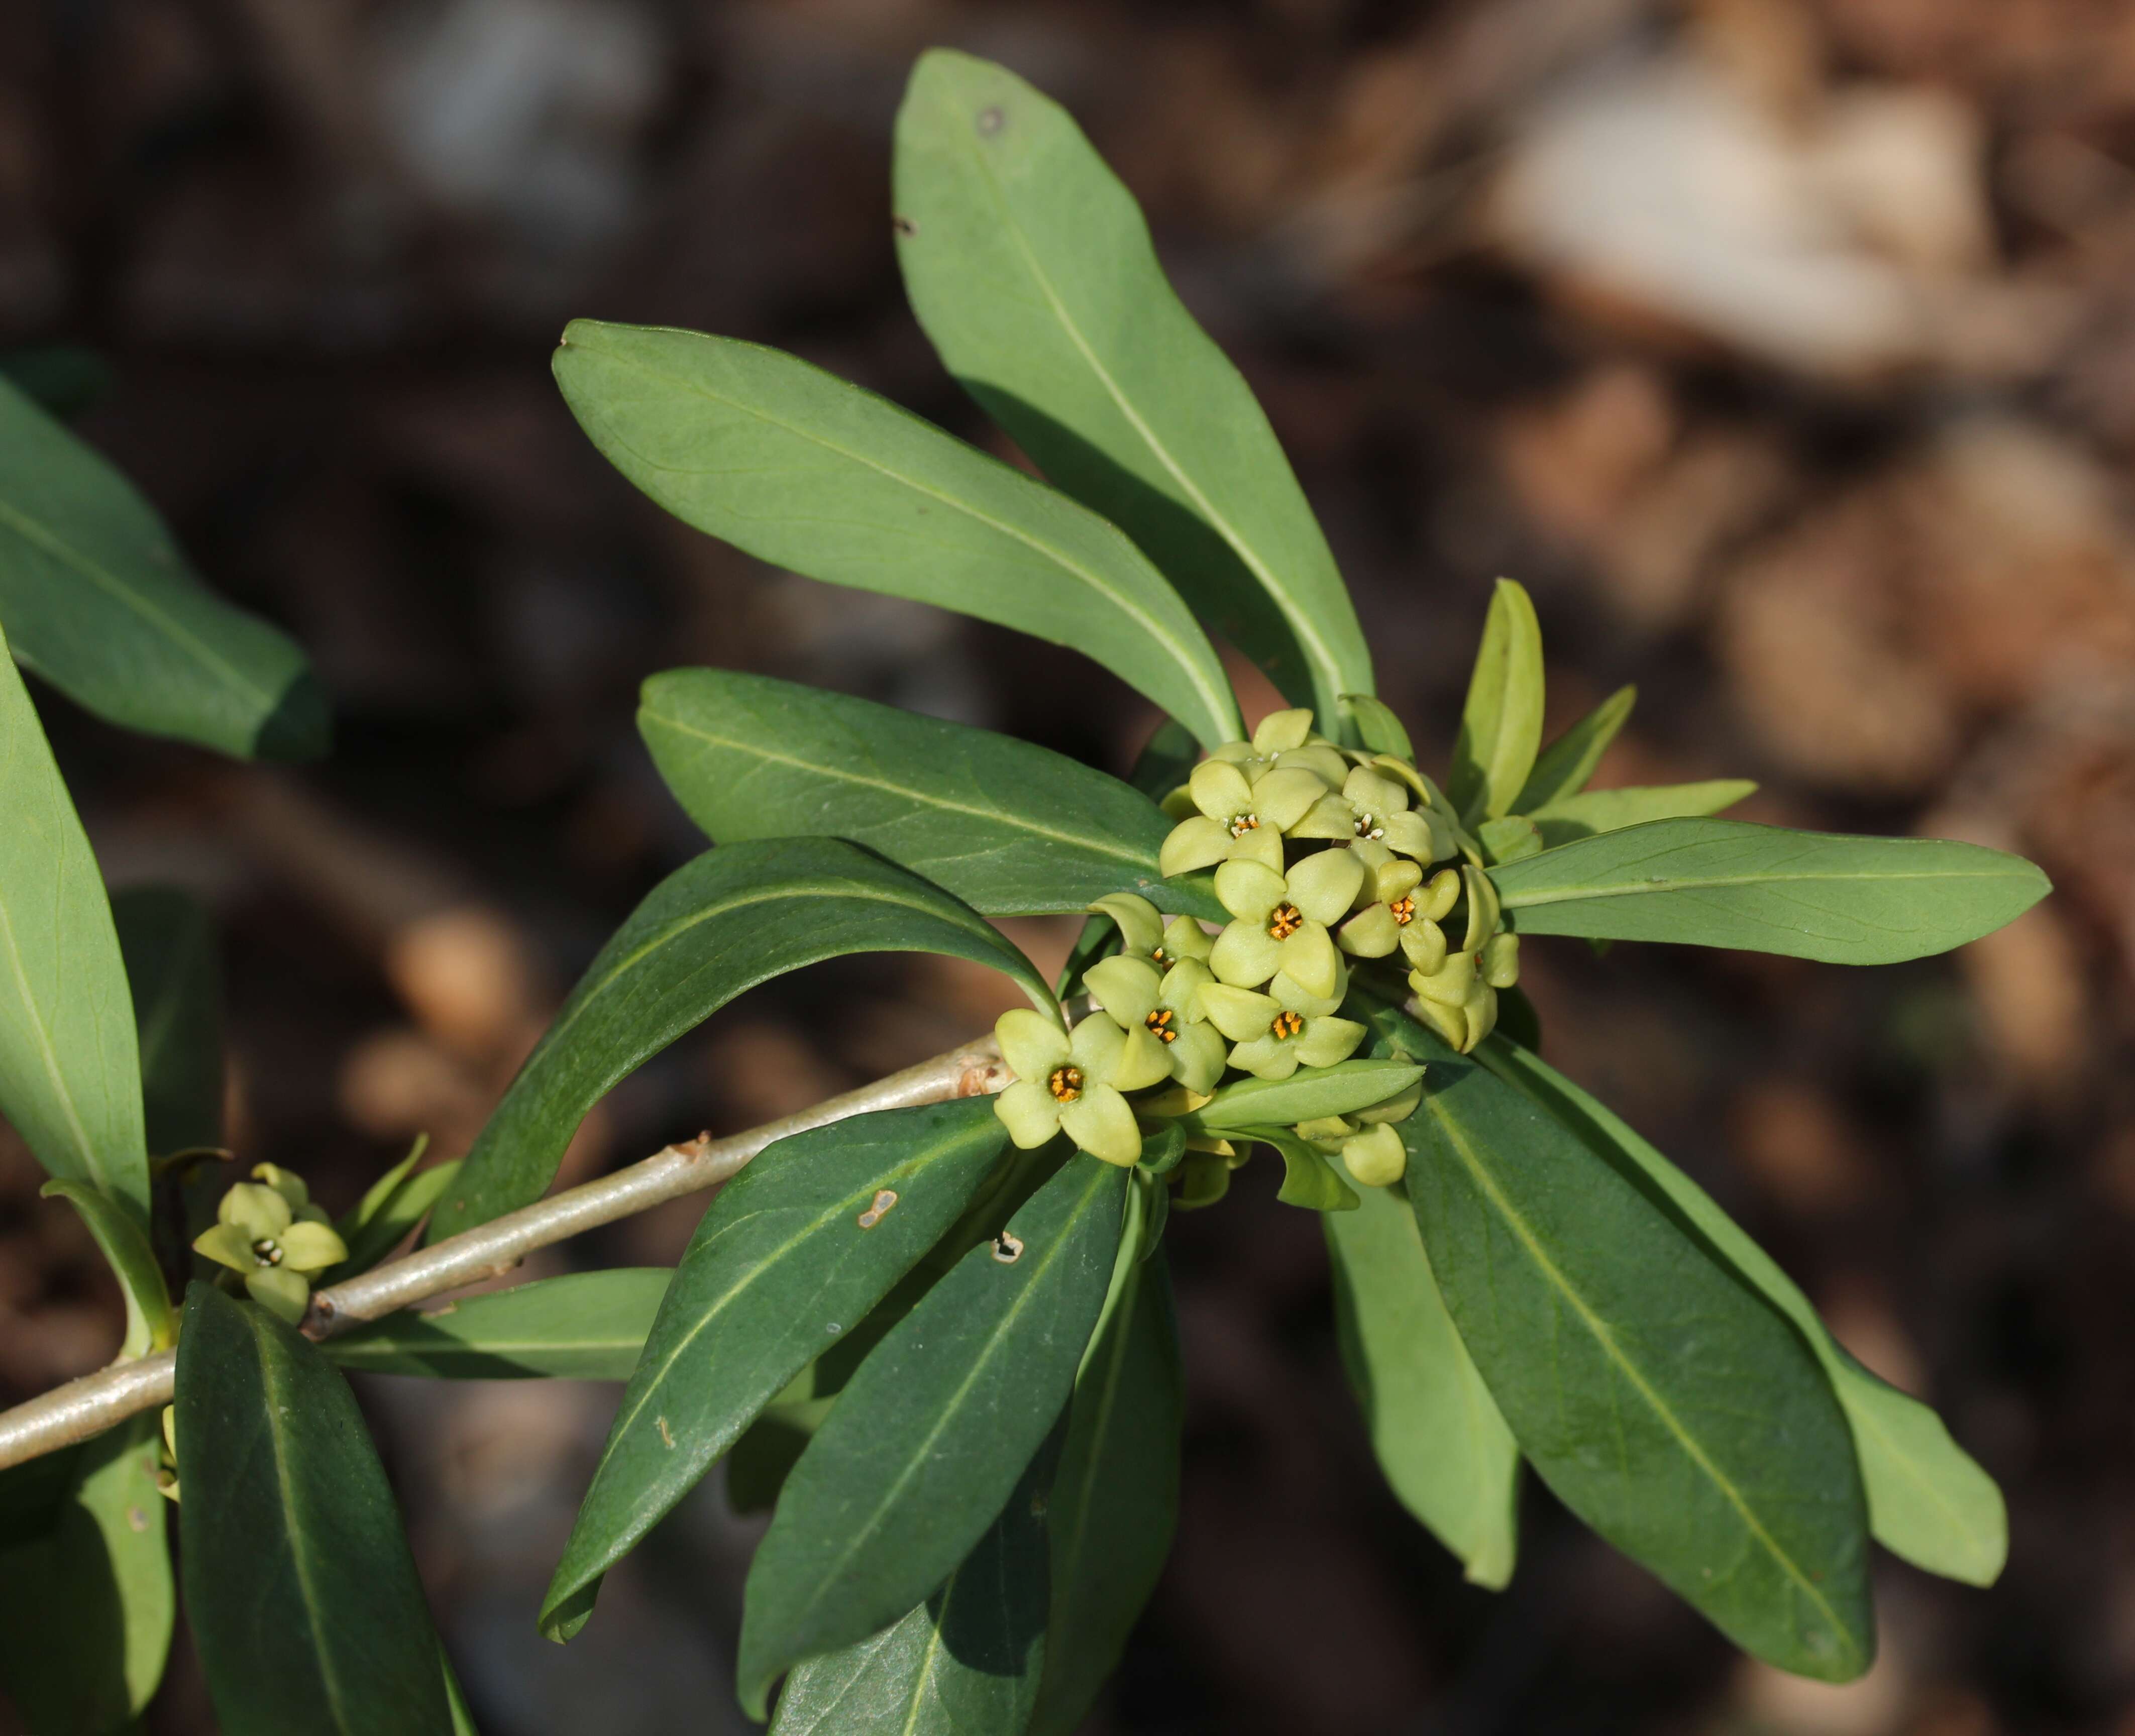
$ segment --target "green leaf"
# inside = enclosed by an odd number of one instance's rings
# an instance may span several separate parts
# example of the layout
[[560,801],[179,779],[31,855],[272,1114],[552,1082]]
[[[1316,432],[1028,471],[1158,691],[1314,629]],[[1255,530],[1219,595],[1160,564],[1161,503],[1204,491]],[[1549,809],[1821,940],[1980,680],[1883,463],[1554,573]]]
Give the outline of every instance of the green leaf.
[[1042,1447],[991,1526],[939,1589],[892,1627],[840,1650],[806,1660],[792,1671],[780,1695],[771,1736],[834,1736],[834,1733],[895,1731],[901,1736],[1012,1736],[1029,1725],[1048,1644],[1048,1491],[1058,1456],[1057,1439]]
[[673,1507],[796,1375],[842,1333],[853,1330],[958,1220],[997,1163],[1008,1139],[990,1100],[980,1098],[856,1116],[776,1142],[728,1184],[705,1213],[667,1289],[544,1603],[540,1625],[554,1637],[568,1637],[588,1616],[600,1577]]
[[1515,861],[1538,853],[1544,846],[1544,836],[1533,820],[1516,813],[1480,823],[1475,829],[1474,836],[1491,865]]
[[1338,1342],[1382,1470],[1400,1501],[1462,1561],[1471,1583],[1501,1589],[1512,1578],[1518,1545],[1518,1446],[1447,1313],[1408,1201],[1395,1188],[1364,1187],[1358,1210],[1324,1216],[1334,1279]]
[[1513,580],[1500,578],[1496,584],[1471,677],[1447,785],[1447,795],[1469,826],[1510,812],[1536,763],[1542,722],[1544,683],[1541,635],[1533,606],[1525,589]]
[[127,1328],[119,1356],[135,1359],[176,1342],[177,1320],[153,1249],[143,1228],[132,1215],[87,1183],[55,1180],[41,1188],[42,1197],[65,1198],[80,1216],[120,1286],[127,1313]]
[[1568,729],[1541,753],[1511,807],[1511,812],[1527,814],[1581,791],[1597,768],[1601,758],[1629,718],[1638,697],[1635,685],[1626,685],[1618,689]]
[[90,1441],[67,1460],[70,1474],[44,1530],[0,1550],[0,1687],[30,1732],[100,1736],[131,1730],[160,1682],[172,1636],[176,1601],[166,1527],[167,1503],[156,1489],[159,1419],[152,1413],[132,1419]]
[[1130,786],[1155,803],[1159,803],[1189,781],[1193,769],[1200,757],[1192,734],[1174,719],[1165,718],[1135,759],[1127,781]]
[[1118,1662],[1135,1621],[1154,1592],[1169,1550],[1176,1520],[1184,1402],[1184,1376],[1168,1270],[1161,1249],[1145,1258],[1124,1238],[1102,1318],[1076,1379],[1067,1438],[1047,1509],[1051,1587],[1043,1682],[1031,1736],[1068,1736],[1080,1723]]
[[759,1717],[772,1682],[801,1660],[865,1638],[927,1598],[977,1543],[1064,1408],[1106,1297],[1121,1237],[1130,1171],[1076,1155],[1014,1215],[1000,1240],[973,1248],[883,1340],[854,1375],[788,1479],[748,1579],[737,1671],[743,1707]]
[[1242,1077],[1222,1086],[1190,1119],[1203,1129],[1213,1131],[1287,1125],[1330,1115],[1344,1115],[1400,1094],[1422,1076],[1422,1067],[1403,1058],[1358,1059],[1323,1068],[1300,1067],[1285,1081]]
[[1056,1010],[1048,986],[1019,951],[968,907],[910,873],[840,839],[801,839],[733,844],[704,853],[666,878],[637,907],[598,955],[522,1068],[465,1159],[456,1185],[438,1206],[428,1236],[433,1242],[537,1198],[550,1182],[573,1133],[595,1103],[637,1066],[748,988],[806,965],[861,951],[927,951],[971,960],[1011,975],[1041,1010]]
[[1947,950],[2002,927],[2051,889],[2045,873],[2023,858],[1967,843],[1803,832],[1716,819],[1658,820],[1581,840],[1491,870],[1508,927],[1522,934],[1559,934],[1741,948],[1831,962],[1866,965],[1897,962]]
[[0,1110],[47,1172],[58,1179],[88,1181],[147,1222],[148,1183],[135,1023],[111,911],[93,854],[25,689],[0,636],[0,812],[7,817],[0,831]]
[[1586,837],[1661,819],[1705,817],[1719,813],[1755,792],[1755,782],[1732,778],[1670,786],[1622,787],[1571,795],[1528,815],[1545,846],[1552,848]]
[[1226,913],[1206,886],[1162,879],[1158,853],[1171,824],[1151,801],[1114,778],[1048,750],[993,733],[765,677],[706,670],[674,670],[646,682],[638,723],[663,778],[695,823],[718,841],[831,834],[853,840],[934,882],[989,916],[1076,911],[1110,893],[1133,891],[1167,910],[1222,921]]
[[956,52],[935,49],[918,60],[897,122],[894,186],[900,261],[912,305],[948,369],[1059,486],[1125,529],[1180,588],[1198,614],[1331,726],[1340,694],[1372,691],[1370,655],[1332,554],[1266,417],[1242,376],[1188,312],[1162,273],[1140,210],[1064,109],[1001,67]]
[[465,1298],[431,1313],[403,1311],[326,1342],[326,1353],[341,1368],[367,1372],[464,1379],[549,1377],[612,1381],[626,1380],[635,1366],[671,1273],[666,1268],[626,1268],[573,1274]]
[[2007,1527],[2005,1504],[1992,1479],[1956,1444],[1934,1410],[1871,1375],[1837,1343],[1807,1298],[1769,1256],[1698,1186],[1604,1105],[1535,1057],[1494,1039],[1484,1043],[1479,1057],[1494,1073],[1521,1088],[1637,1184],[1657,1187],[1685,1222],[1730,1266],[1798,1327],[1825,1370],[1852,1429],[1875,1537],[1888,1549],[1927,1570],[1980,1586],[1993,1584],[2007,1559]]
[[1213,745],[1242,733],[1234,699],[1216,653],[1169,583],[1116,527],[1053,490],[885,400],[796,357],[761,346],[696,333],[577,320],[567,327],[554,365],[564,399],[596,447],[639,488],[681,520],[758,558],[819,579],[953,608],[1087,653]]
[[[729,1507],[738,1516],[770,1512],[786,1480],[834,1402],[834,1397],[769,1407],[745,1429],[725,1457],[726,1493]],[[555,1632],[569,1638],[569,1621],[558,1623]]]
[[1285,1178],[1276,1194],[1279,1202],[1323,1213],[1343,1213],[1359,1209],[1358,1197],[1332,1161],[1308,1142],[1278,1129],[1254,1129],[1251,1136],[1272,1146],[1285,1163]]
[[453,1736],[480,1736],[450,1659],[440,1647],[439,1659],[441,1674],[447,1696]]
[[191,894],[174,887],[144,886],[122,889],[111,896],[112,912],[131,994],[138,1037],[148,1150],[158,1156],[221,1145],[224,1080],[222,988],[211,921],[205,907]]
[[1664,1209],[1527,1097],[1417,1028],[1405,1028],[1402,1045],[1431,1055],[1431,1088],[1402,1133],[1411,1150],[1407,1187],[1433,1269],[1460,1333],[1527,1457],[1561,1501],[1604,1537],[1644,1564],[1744,1648],[1786,1669],[1827,1680],[1853,1680],[1873,1658],[1866,1508],[1847,1424],[1823,1371],[1797,1331]]
[[1416,758],[1407,731],[1397,714],[1382,701],[1368,694],[1346,694],[1341,696],[1342,708],[1350,717],[1360,743],[1371,752],[1392,756],[1413,765]]
[[320,1275],[319,1284],[330,1284],[369,1269],[391,1252],[420,1225],[458,1180],[463,1160],[452,1160],[409,1173],[421,1154],[420,1148],[388,1175],[392,1185],[374,1201],[379,1189],[375,1183],[353,1213],[336,1227],[349,1250],[346,1259]]
[[280,631],[215,597],[191,573],[161,520],[117,471],[16,388],[0,380],[0,609],[17,660],[95,714],[127,728],[196,742],[241,757],[312,758],[326,751],[330,731],[326,704],[300,650]]
[[351,1390],[319,1349],[266,1310],[196,1282],[189,1288],[177,1365],[177,1419],[184,1596],[197,1649],[224,1736],[286,1736],[290,1730],[368,1736],[388,1730],[414,1736],[448,1736],[452,1728],[435,1634],[390,1490]]
[[20,346],[0,351],[0,374],[50,414],[62,420],[70,420],[105,395],[113,383],[110,366],[98,352],[83,346],[56,344]]

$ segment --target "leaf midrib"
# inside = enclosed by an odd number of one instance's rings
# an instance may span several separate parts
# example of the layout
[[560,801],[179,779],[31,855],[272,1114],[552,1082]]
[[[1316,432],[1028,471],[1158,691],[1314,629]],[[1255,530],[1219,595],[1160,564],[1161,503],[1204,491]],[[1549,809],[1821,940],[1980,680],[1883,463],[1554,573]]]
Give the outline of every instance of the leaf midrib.
[[1576,885],[1525,892],[1499,885],[1502,906],[1509,909],[1536,907],[1563,902],[1590,902],[1605,898],[1769,884],[1872,882],[1878,883],[1948,879],[1991,881],[2025,878],[2014,870],[1982,868],[1939,871],[1828,871],[1713,875],[1692,879],[1653,878],[1618,885]]
[[289,1556],[306,1621],[313,1638],[312,1654],[317,1660],[322,1687],[329,1700],[336,1727],[351,1736],[357,1736],[357,1728],[346,1715],[343,1689],[336,1674],[327,1624],[322,1618],[327,1606],[314,1584],[303,1546],[303,1529],[297,1520],[297,1506],[291,1470],[278,1419],[290,1411],[280,1402],[283,1385],[261,1323],[249,1323],[260,1373],[264,1425],[274,1462],[286,1530]]

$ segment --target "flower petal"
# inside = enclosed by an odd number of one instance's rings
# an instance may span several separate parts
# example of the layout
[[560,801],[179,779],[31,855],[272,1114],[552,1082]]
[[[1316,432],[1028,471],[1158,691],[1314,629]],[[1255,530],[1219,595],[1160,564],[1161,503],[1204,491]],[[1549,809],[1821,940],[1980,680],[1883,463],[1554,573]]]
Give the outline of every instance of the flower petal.
[[1092,912],[1108,916],[1119,927],[1126,953],[1147,959],[1161,943],[1164,920],[1152,902],[1135,894],[1120,893],[1101,897],[1087,907]]
[[1416,861],[1394,858],[1377,867],[1368,866],[1363,888],[1359,894],[1359,901],[1392,903],[1412,893],[1421,880],[1423,870]]
[[302,1318],[308,1301],[311,1288],[303,1278],[283,1269],[259,1268],[249,1274],[244,1281],[245,1289],[255,1303],[293,1325]]
[[1313,714],[1310,709],[1300,708],[1273,713],[1264,718],[1253,731],[1252,745],[1258,755],[1271,756],[1303,747],[1312,733]]
[[1377,1123],[1397,1123],[1406,1120],[1420,1105],[1423,1089],[1420,1082],[1397,1095],[1353,1112],[1358,1120],[1367,1124]]
[[1307,1018],[1303,1032],[1291,1043],[1300,1063],[1317,1067],[1332,1066],[1350,1057],[1368,1035],[1368,1028],[1358,1022],[1333,1017]]
[[[1448,1007],[1420,997],[1414,1001],[1411,1010],[1452,1047],[1460,1051],[1466,1039],[1467,1018],[1458,1006]],[[1413,987],[1418,980],[1412,976],[1411,981]]]
[[1272,1080],[1287,1079],[1295,1071],[1300,1062],[1292,1043],[1266,1035],[1237,1045],[1231,1052],[1230,1065],[1258,1077]]
[[309,1221],[299,1221],[293,1224],[278,1239],[283,1255],[283,1268],[303,1274],[322,1270],[347,1258],[349,1253],[341,1236],[332,1227]]
[[192,1244],[193,1250],[208,1259],[241,1273],[256,1269],[259,1263],[252,1251],[252,1238],[234,1223],[219,1223],[203,1232]]
[[1126,1043],[1126,1032],[1119,1023],[1101,1012],[1093,1012],[1079,1022],[1071,1034],[1070,1043],[1072,1061],[1082,1069],[1090,1081],[1106,1081]]
[[1166,955],[1175,961],[1190,960],[1206,961],[1213,945],[1213,938],[1191,917],[1181,916],[1174,917],[1164,926],[1162,943]]
[[1337,935],[1338,943],[1343,951],[1363,958],[1381,958],[1392,954],[1399,945],[1402,928],[1386,903],[1373,903],[1342,925]]
[[1240,921],[1229,925],[1214,943],[1209,962],[1213,973],[1222,982],[1242,988],[1258,988],[1284,966],[1285,943],[1275,941],[1258,922]]
[[1196,959],[1185,959],[1174,966],[1164,976],[1159,994],[1162,1004],[1174,1012],[1183,1023],[1192,1023],[1205,1018],[1198,1000],[1201,989],[1216,980],[1206,965]]
[[1280,876],[1283,865],[1283,834],[1274,827],[1264,825],[1250,830],[1229,844],[1227,860],[1261,867]]
[[1411,795],[1402,786],[1370,766],[1358,766],[1349,771],[1342,786],[1342,794],[1354,807],[1373,813],[1382,824],[1390,815],[1408,810]]
[[1394,849],[1420,862],[1432,862],[1453,853],[1454,842],[1441,822],[1434,826],[1432,816],[1411,810],[1384,815],[1380,823],[1385,842]]
[[1433,874],[1418,900],[1420,914],[1440,922],[1455,905],[1463,887],[1463,878],[1458,870],[1449,868]]
[[1104,1082],[1121,1091],[1140,1090],[1171,1078],[1169,1047],[1145,1026],[1137,1023],[1126,1032],[1126,1042]]
[[1217,983],[1203,988],[1200,993],[1201,1004],[1208,1021],[1221,1034],[1234,1042],[1244,1042],[1265,1035],[1276,1013],[1282,1009],[1272,997],[1247,989]]
[[1172,1077],[1190,1091],[1210,1093],[1222,1076],[1227,1057],[1227,1045],[1213,1022],[1203,1022],[1181,1028],[1168,1051]]
[[1019,1079],[1041,1081],[1069,1057],[1069,1041],[1057,1023],[1029,1008],[1015,1008],[1001,1015],[996,1022],[995,1034],[1009,1070]]
[[1475,985],[1474,954],[1450,951],[1438,971],[1426,975],[1411,973],[1411,981],[1421,998],[1443,1006],[1457,1007],[1468,1001]]
[[1515,986],[1518,979],[1518,936],[1501,932],[1493,936],[1483,949],[1482,974],[1490,989],[1500,990]]
[[1462,1050],[1464,1053],[1471,1051],[1488,1036],[1497,1023],[1499,1002],[1496,991],[1486,985],[1479,985],[1475,994],[1464,1007],[1468,1025],[1466,1041]]
[[301,1177],[272,1163],[260,1163],[249,1172],[255,1180],[272,1188],[282,1196],[293,1214],[301,1214],[310,1203],[307,1186]]
[[1227,830],[1220,822],[1196,814],[1182,820],[1167,835],[1159,850],[1159,872],[1165,878],[1212,865],[1226,859],[1233,843]]
[[1407,1164],[1407,1151],[1402,1139],[1392,1126],[1382,1124],[1343,1143],[1342,1161],[1353,1179],[1363,1186],[1387,1187],[1403,1177]]
[[1275,759],[1276,770],[1308,769],[1321,778],[1329,791],[1339,791],[1346,776],[1349,766],[1340,752],[1329,745],[1309,743],[1302,747],[1285,752]]
[[1501,906],[1494,883],[1483,869],[1466,864],[1462,870],[1468,900],[1468,920],[1464,950],[1479,953],[1497,927]]
[[1096,1003],[1122,1027],[1137,1027],[1158,1007],[1162,979],[1155,966],[1139,957],[1115,955],[1088,967],[1083,980]]
[[250,1241],[278,1236],[292,1221],[293,1215],[286,1200],[273,1188],[260,1183],[242,1182],[231,1186],[217,1206],[218,1221],[239,1227]]
[[995,1097],[994,1111],[1007,1129],[1013,1143],[1019,1148],[1029,1149],[1043,1144],[1060,1129],[1060,1106],[1043,1084],[1035,1080],[1019,1080]]
[[1251,788],[1240,766],[1224,760],[1207,760],[1195,766],[1189,777],[1189,787],[1194,804],[1205,816],[1221,823],[1252,811]]
[[1335,793],[1319,799],[1296,822],[1285,829],[1290,837],[1307,839],[1345,839],[1355,837],[1355,811],[1345,799]]
[[1435,974],[1443,965],[1449,949],[1446,937],[1439,923],[1425,916],[1418,916],[1401,931],[1401,946],[1405,957],[1413,970],[1426,976]]
[[1080,1148],[1104,1162],[1124,1168],[1132,1166],[1140,1157],[1143,1140],[1132,1111],[1120,1092],[1111,1086],[1101,1084],[1087,1086],[1080,1098],[1063,1108],[1060,1126]]
[[1310,994],[1332,995],[1339,985],[1342,967],[1341,956],[1325,926],[1319,921],[1307,921],[1286,939],[1278,943],[1281,951],[1278,966]]
[[1275,770],[1263,775],[1252,786],[1253,811],[1258,814],[1263,824],[1286,832],[1329,792],[1326,784],[1314,772],[1302,769]]
[[1334,989],[1324,996],[1310,994],[1285,972],[1278,972],[1266,991],[1284,1008],[1310,1018],[1333,1013],[1338,1010],[1348,987],[1346,970],[1338,979]]
[[1287,896],[1282,874],[1258,863],[1242,860],[1227,862],[1216,870],[1215,889],[1218,899],[1234,917],[1246,922],[1264,925],[1271,910]]
[[1338,849],[1319,852],[1291,866],[1286,879],[1290,898],[1305,915],[1319,924],[1333,924],[1349,911],[1363,880],[1364,864],[1352,850]]

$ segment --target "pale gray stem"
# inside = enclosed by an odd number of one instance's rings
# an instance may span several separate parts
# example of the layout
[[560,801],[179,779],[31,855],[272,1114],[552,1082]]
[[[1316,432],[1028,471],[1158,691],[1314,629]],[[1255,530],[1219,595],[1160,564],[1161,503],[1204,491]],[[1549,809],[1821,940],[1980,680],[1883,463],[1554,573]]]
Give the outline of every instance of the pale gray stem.
[[[989,1036],[788,1117],[724,1139],[700,1136],[590,1182],[548,1197],[315,1294],[303,1329],[314,1338],[327,1337],[409,1305],[506,1273],[535,1250],[724,1182],[777,1139],[854,1115],[997,1092],[1010,1081],[996,1044]],[[171,1403],[175,1387],[175,1352],[167,1351],[100,1370],[0,1414],[0,1469],[89,1438],[134,1414]]]

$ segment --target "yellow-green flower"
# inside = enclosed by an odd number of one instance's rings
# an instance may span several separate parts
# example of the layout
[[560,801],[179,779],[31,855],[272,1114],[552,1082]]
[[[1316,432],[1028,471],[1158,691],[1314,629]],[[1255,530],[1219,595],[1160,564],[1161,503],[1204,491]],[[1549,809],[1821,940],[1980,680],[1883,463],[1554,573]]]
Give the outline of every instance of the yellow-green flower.
[[1370,1126],[1341,1142],[1340,1157],[1353,1178],[1361,1185],[1384,1187],[1403,1178],[1409,1161],[1406,1145],[1393,1124],[1382,1122]]
[[1123,956],[1146,960],[1164,972],[1186,958],[1206,961],[1213,941],[1192,918],[1182,916],[1166,920],[1150,902],[1132,893],[1119,893],[1100,898],[1087,907],[1091,912],[1109,916],[1121,932]]
[[1329,926],[1346,916],[1363,883],[1364,866],[1352,851],[1332,850],[1315,853],[1291,866],[1286,876],[1253,862],[1226,863],[1214,877],[1217,896],[1234,919],[1215,941],[1208,965],[1220,981],[1237,988],[1258,988],[1281,974],[1310,995],[1321,998],[1336,994],[1343,974],[1340,955],[1329,935]]
[[1282,834],[1326,793],[1328,786],[1318,774],[1301,768],[1270,768],[1249,779],[1247,770],[1227,760],[1211,758],[1194,766],[1188,787],[1197,813],[1180,821],[1167,836],[1159,851],[1159,871],[1166,878],[1228,861],[1252,861],[1279,873],[1283,864]]
[[1014,1081],[995,1099],[995,1111],[1019,1148],[1033,1148],[1062,1131],[1080,1148],[1104,1161],[1126,1168],[1137,1161],[1142,1146],[1140,1129],[1123,1093],[1159,1083],[1171,1076],[1168,1049],[1144,1025],[1126,1029],[1103,1012],[1092,1013],[1067,1034],[1053,1022],[1026,1008],[1005,1013],[996,1023],[996,1036]]
[[1319,776],[1328,789],[1339,788],[1349,763],[1334,743],[1312,732],[1313,712],[1305,708],[1270,713],[1255,729],[1251,741],[1222,743],[1212,751],[1212,758],[1232,762],[1255,779],[1268,768],[1311,770]]
[[241,1182],[230,1187],[217,1206],[217,1222],[192,1244],[196,1252],[239,1273],[252,1300],[293,1323],[303,1317],[310,1294],[310,1276],[347,1258],[346,1248],[318,1207],[311,1205],[303,1182],[272,1165],[260,1165],[253,1173],[266,1182]]
[[1333,1016],[1327,1001],[1297,994],[1295,985],[1279,974],[1270,994],[1216,982],[1201,989],[1201,1003],[1210,1023],[1236,1044],[1229,1056],[1230,1065],[1263,1079],[1288,1079],[1301,1066],[1328,1067],[1350,1057],[1368,1032],[1363,1023]]
[[1285,829],[1291,837],[1311,839],[1364,840],[1383,844],[1393,851],[1424,864],[1454,855],[1457,847],[1452,831],[1441,817],[1428,808],[1420,811],[1411,808],[1411,791],[1376,763],[1349,770],[1339,791],[1323,795],[1295,824]]
[[1419,915],[1419,901],[1414,895],[1423,877],[1423,868],[1414,860],[1397,856],[1382,841],[1360,839],[1351,848],[1364,869],[1359,889],[1353,902],[1353,913],[1342,925],[1335,937],[1342,950],[1358,957],[1376,958],[1390,955],[1399,945],[1404,931]]
[[1474,1049],[1496,1024],[1498,989],[1513,986],[1518,979],[1518,937],[1495,932],[1501,912],[1494,883],[1484,871],[1469,864],[1460,872],[1468,896],[1468,921],[1461,950],[1450,950],[1435,922],[1416,925],[1423,931],[1412,946],[1405,931],[1403,945],[1411,965],[1409,982],[1416,996],[1416,1012],[1463,1053]]
[[1155,966],[1137,958],[1121,955],[1102,960],[1085,973],[1084,983],[1100,1007],[1124,1028],[1144,1028],[1165,1048],[1169,1077],[1194,1093],[1212,1091],[1222,1071],[1227,1047],[1200,1006],[1199,990],[1215,980],[1206,965],[1196,960],[1184,960],[1160,975]]

